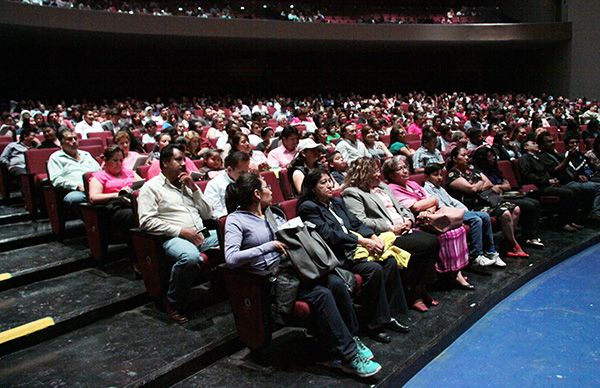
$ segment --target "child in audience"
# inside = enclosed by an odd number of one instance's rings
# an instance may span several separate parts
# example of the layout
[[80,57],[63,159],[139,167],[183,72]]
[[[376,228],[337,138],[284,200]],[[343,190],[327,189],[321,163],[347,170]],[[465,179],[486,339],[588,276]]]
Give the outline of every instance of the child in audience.
[[492,226],[490,217],[488,213],[481,211],[471,211],[460,201],[450,196],[443,186],[443,166],[438,164],[431,164],[426,166],[424,172],[426,179],[424,189],[432,196],[437,198],[440,206],[460,208],[465,210],[464,217],[464,223],[470,225],[469,238],[469,248],[471,260],[477,265],[486,266],[494,264],[497,252],[494,244]]
[[346,176],[348,165],[339,151],[334,151],[327,156],[327,162],[331,176],[338,185],[343,185],[344,180]]
[[223,161],[221,156],[221,152],[215,149],[209,149],[203,153],[204,166],[199,169],[199,174],[198,178],[201,180],[211,180],[224,170]]

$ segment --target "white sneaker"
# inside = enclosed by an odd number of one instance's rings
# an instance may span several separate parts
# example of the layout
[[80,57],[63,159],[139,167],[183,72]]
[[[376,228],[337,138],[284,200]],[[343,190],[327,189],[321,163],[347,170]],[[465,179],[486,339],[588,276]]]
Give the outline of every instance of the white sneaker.
[[496,252],[486,252],[484,255],[491,260],[495,261],[494,262],[493,264],[499,267],[506,267],[507,265],[501,258],[499,254]]
[[493,265],[495,262],[495,260],[490,259],[483,255],[480,255],[474,259],[474,263],[482,267],[489,266]]

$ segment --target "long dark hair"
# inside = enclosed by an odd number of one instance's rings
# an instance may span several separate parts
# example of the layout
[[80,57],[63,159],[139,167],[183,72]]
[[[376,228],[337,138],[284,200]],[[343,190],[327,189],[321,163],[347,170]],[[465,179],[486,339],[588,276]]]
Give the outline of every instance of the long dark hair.
[[309,171],[304,178],[302,184],[302,188],[301,193],[298,204],[306,200],[314,200],[316,197],[314,191],[322,175],[325,174],[329,175],[329,170],[324,166],[320,165],[315,168]]
[[230,213],[238,209],[244,210],[248,210],[253,203],[254,199],[253,194],[255,190],[262,190],[262,184],[260,176],[255,173],[247,173],[241,175],[235,182],[228,185],[225,195],[225,200],[227,212]]

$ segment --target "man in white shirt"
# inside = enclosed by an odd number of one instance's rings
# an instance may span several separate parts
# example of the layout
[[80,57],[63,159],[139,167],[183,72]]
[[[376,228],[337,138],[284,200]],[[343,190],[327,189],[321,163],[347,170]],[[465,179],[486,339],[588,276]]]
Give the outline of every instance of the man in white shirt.
[[185,306],[191,288],[199,276],[202,260],[200,252],[218,247],[218,239],[215,231],[207,232],[203,225],[203,219],[212,218],[212,207],[204,198],[201,191],[194,182],[186,169],[184,149],[175,144],[167,145],[161,152],[160,157],[161,173],[147,182],[140,191],[138,202],[138,211],[140,227],[145,230],[166,235],[169,239],[163,243],[163,247],[167,256],[174,258],[175,262],[172,268],[165,304],[169,317],[178,323],[187,323],[187,318],[181,311]]
[[342,125],[341,132],[342,140],[339,141],[336,146],[336,151],[340,152],[345,160],[350,164],[355,160],[364,157],[371,157],[369,152],[361,140],[357,139],[357,128],[355,124],[351,122],[349,122]]
[[205,189],[205,193],[206,201],[212,205],[213,209],[213,214],[216,219],[228,214],[225,202],[225,192],[229,184],[235,182],[239,176],[249,171],[249,167],[250,159],[248,153],[237,151],[229,154],[225,159],[225,171],[209,181]]
[[78,137],[71,129],[65,128],[59,132],[58,137],[61,143],[61,149],[50,156],[48,163],[48,170],[49,178],[53,186],[59,188],[69,191],[62,200],[65,204],[77,212],[79,212],[78,205],[87,200],[84,190],[83,174],[87,172],[94,172],[100,170],[100,166],[94,157],[89,153],[82,150],[78,150]]
[[95,121],[95,113],[91,110],[86,110],[83,117],[83,120],[75,126],[75,133],[80,134],[82,139],[88,139],[88,133],[95,132],[103,132],[104,130],[99,122]]

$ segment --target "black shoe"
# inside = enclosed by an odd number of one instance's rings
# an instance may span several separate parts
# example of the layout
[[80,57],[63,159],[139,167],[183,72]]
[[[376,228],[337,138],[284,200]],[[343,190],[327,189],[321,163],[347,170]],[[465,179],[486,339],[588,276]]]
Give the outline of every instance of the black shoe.
[[406,333],[410,332],[410,327],[401,323],[394,318],[392,318],[390,322],[386,323],[384,327],[389,330],[400,333]]
[[390,343],[391,341],[391,336],[387,334],[384,332],[373,332],[368,336],[373,340],[382,343]]
[[170,319],[179,324],[184,324],[188,322],[190,320],[184,314],[177,310],[173,305],[166,301],[165,302],[165,308],[166,312]]

